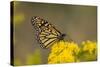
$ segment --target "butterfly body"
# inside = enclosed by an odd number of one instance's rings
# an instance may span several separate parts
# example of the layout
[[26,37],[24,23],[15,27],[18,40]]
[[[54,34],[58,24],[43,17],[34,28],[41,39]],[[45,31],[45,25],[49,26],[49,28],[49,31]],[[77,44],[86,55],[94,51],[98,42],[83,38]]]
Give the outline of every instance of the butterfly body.
[[45,20],[37,16],[34,17],[33,16],[31,22],[36,31],[36,35],[37,39],[40,44],[41,47],[43,48],[47,48],[54,43],[60,40],[63,40],[66,35],[67,34],[63,34],[59,31],[51,24]]

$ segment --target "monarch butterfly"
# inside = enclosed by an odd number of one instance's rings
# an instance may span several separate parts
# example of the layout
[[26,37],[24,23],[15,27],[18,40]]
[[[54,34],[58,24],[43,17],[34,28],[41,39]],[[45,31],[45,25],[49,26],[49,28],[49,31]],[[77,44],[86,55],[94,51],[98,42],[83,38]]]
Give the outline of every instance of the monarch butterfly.
[[63,40],[66,35],[67,34],[63,34],[59,31],[51,24],[45,20],[37,16],[33,16],[35,17],[32,17],[31,22],[36,31],[36,35],[37,39],[40,44],[41,47],[43,48],[47,48],[54,43],[60,40]]

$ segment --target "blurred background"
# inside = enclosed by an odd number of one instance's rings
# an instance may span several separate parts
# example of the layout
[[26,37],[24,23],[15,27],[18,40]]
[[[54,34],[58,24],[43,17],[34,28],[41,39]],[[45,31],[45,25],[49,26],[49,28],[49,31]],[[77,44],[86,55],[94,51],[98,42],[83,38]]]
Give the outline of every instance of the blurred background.
[[[54,25],[57,29],[63,33],[67,34],[73,40],[78,43],[82,43],[80,42],[87,40],[97,41],[97,7],[95,6],[89,6],[75,5],[55,4],[43,3],[27,2],[15,1],[13,5],[13,12],[14,10],[13,16],[14,22],[13,20],[14,28],[14,32],[13,30],[14,36],[13,34],[14,40],[14,58],[15,59],[14,61],[15,65],[19,65],[40,64],[47,64],[48,60],[48,56],[50,51],[50,49],[42,49],[36,39],[35,35],[35,31],[32,25],[31,24],[31,20],[32,16],[38,16],[46,20],[50,23]],[[66,36],[65,41],[67,38]]]

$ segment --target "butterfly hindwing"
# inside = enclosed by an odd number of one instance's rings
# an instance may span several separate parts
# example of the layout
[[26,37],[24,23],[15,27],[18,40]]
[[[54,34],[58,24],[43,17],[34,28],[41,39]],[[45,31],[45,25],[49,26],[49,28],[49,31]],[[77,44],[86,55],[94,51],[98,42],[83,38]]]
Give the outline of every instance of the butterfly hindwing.
[[[47,32],[44,32],[44,33],[43,32],[41,32],[37,35],[37,37],[40,44],[42,45],[42,47],[44,47],[46,48],[51,45],[51,44],[57,40],[57,36],[53,35],[52,33],[47,33]],[[45,33],[45,34],[44,34]]]

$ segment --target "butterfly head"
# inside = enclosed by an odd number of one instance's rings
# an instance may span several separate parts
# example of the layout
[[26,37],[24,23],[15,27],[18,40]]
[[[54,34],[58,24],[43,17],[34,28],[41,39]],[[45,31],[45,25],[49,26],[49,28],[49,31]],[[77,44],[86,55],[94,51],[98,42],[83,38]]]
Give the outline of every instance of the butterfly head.
[[67,34],[61,34],[58,38],[59,40],[63,40],[66,35]]

